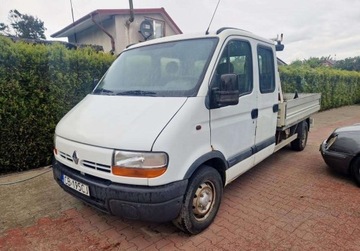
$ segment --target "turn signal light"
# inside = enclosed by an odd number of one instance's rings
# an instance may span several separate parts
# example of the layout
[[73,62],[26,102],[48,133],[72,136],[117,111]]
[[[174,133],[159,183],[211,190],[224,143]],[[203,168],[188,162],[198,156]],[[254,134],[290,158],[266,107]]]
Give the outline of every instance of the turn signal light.
[[157,177],[165,173],[165,172],[167,168],[166,167],[154,168],[145,168],[147,169],[141,168],[132,168],[116,166],[112,166],[112,173],[115,175],[129,177],[149,178],[152,178]]

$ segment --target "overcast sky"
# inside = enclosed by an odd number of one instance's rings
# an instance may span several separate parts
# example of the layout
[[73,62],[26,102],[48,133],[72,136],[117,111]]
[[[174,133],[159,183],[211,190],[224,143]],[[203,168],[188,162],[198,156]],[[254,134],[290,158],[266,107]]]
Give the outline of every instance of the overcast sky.
[[[360,0],[251,0],[221,0],[220,4],[210,29],[214,31],[221,27],[235,27],[247,30],[267,38],[272,38],[279,34],[284,33],[285,50],[277,55],[288,63],[298,59],[302,60],[312,57],[330,56],[337,60],[351,57],[360,56]],[[210,21],[218,0],[133,0],[134,8],[157,8],[164,7],[167,12],[184,33],[205,32]],[[72,22],[70,0],[0,0],[0,22],[8,23],[8,14],[11,9],[16,9],[21,13],[35,16],[42,20],[47,28],[46,37],[51,40],[50,35],[60,30]],[[129,0],[72,0],[75,19],[76,20],[97,9],[129,9]]]

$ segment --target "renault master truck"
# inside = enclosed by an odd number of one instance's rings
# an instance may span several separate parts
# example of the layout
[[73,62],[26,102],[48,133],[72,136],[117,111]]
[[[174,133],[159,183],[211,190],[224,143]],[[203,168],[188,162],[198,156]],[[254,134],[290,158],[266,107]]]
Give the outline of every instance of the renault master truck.
[[311,122],[310,115],[320,110],[320,94],[283,94],[278,71],[276,50],[283,47],[282,42],[265,39],[246,31],[232,28],[222,28],[216,32],[203,35],[179,35],[151,40],[133,45],[123,51],[113,63],[92,92],[63,117],[56,127],[53,168],[54,179],[66,192],[102,211],[125,218],[155,222],[171,221],[184,232],[196,234],[208,227],[216,216],[222,199],[224,187],[245,172],[287,144],[299,152],[305,148]]

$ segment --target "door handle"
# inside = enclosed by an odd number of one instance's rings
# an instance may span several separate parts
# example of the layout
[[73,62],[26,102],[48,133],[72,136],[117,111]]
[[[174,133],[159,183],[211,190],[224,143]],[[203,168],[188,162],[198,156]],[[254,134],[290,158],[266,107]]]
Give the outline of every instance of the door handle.
[[273,112],[276,113],[279,111],[279,105],[278,104],[274,104],[273,107]]
[[251,118],[254,119],[258,118],[258,109],[256,108],[252,110],[251,113]]

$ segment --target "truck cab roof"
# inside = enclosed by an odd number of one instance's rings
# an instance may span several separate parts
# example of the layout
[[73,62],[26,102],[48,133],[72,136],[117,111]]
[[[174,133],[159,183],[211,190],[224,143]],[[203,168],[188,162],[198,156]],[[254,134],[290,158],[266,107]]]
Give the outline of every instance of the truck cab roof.
[[225,40],[227,37],[232,36],[239,36],[246,37],[267,43],[270,45],[274,46],[274,41],[259,36],[255,34],[248,31],[236,28],[228,27],[224,27],[222,28],[221,28],[216,31],[212,31],[207,34],[203,33],[183,34],[176,35],[150,40],[143,42],[131,45],[126,49],[131,49],[143,46],[147,46],[148,45],[169,42],[179,40],[193,39],[202,38],[216,37],[220,39],[221,40]]

